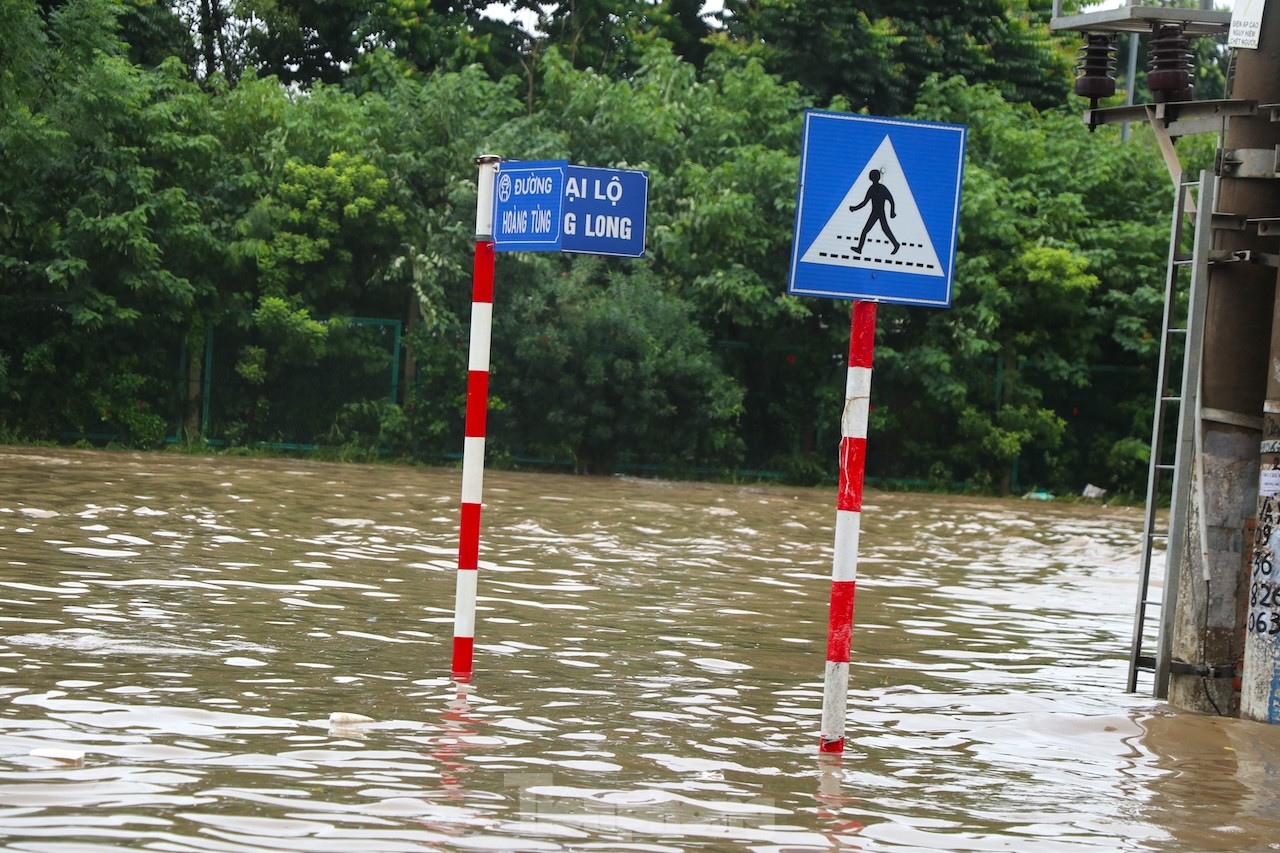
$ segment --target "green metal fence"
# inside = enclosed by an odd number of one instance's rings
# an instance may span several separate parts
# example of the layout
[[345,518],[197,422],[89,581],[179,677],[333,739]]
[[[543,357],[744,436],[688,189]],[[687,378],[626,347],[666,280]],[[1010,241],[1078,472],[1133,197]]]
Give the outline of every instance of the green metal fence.
[[398,401],[403,328],[400,320],[357,317],[327,321],[328,333],[323,355],[314,361],[290,362],[278,354],[268,354],[264,374],[252,382],[237,369],[246,347],[255,345],[251,331],[229,326],[210,330],[205,343],[200,436],[207,444],[268,446],[286,449],[313,449],[333,435],[338,416],[356,406],[383,401],[394,404]]

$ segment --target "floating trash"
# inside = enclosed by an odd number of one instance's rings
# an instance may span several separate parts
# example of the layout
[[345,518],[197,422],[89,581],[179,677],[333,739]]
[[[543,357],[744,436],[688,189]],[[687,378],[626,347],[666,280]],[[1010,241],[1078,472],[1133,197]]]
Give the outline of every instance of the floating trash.
[[330,725],[349,725],[375,722],[373,718],[359,714],[344,712],[332,712],[329,718]]
[[84,763],[85,753],[81,751],[55,748],[36,748],[29,753],[32,757],[48,759],[63,764],[76,767],[82,767]]

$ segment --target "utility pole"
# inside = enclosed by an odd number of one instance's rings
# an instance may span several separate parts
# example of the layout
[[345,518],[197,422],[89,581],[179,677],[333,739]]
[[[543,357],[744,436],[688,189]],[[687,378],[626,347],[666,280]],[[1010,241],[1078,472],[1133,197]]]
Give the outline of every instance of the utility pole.
[[[1158,387],[1143,559],[1130,669],[1130,691],[1142,669],[1154,673],[1153,694],[1187,710],[1280,722],[1280,303],[1276,302],[1280,218],[1280,1],[1248,3],[1239,17],[1202,0],[1198,11],[1133,0],[1119,8],[1061,18],[1062,0],[1055,0],[1052,28],[1086,33],[1075,91],[1092,102],[1084,117],[1089,125],[1148,119],[1180,195],[1171,238],[1167,321],[1177,301],[1175,265],[1191,260],[1193,305],[1185,330],[1165,324],[1161,358],[1163,375],[1167,341],[1174,332],[1186,334],[1182,394]],[[1243,45],[1256,33],[1256,47],[1231,47],[1233,66],[1227,100],[1197,102],[1186,82],[1191,57],[1186,38],[1228,32]],[[1114,93],[1113,33],[1150,32],[1148,84],[1156,103],[1142,107],[1097,108]],[[1183,172],[1174,142],[1177,135],[1218,132],[1215,178],[1196,182]],[[1163,537],[1167,545],[1163,607],[1147,590],[1154,542]],[[1166,401],[1178,406],[1179,433],[1174,465],[1160,455]],[[1175,471],[1167,533],[1154,530],[1161,469]],[[1197,234],[1207,233],[1188,259],[1179,222],[1185,212],[1195,216]],[[1160,633],[1155,654],[1146,654],[1148,609],[1160,607]],[[1183,206],[1183,190],[1197,185],[1204,191]]]
[[[1247,264],[1224,288],[1219,300],[1225,329],[1212,337],[1215,346],[1213,370],[1206,351],[1206,383],[1213,378],[1215,394],[1224,405],[1253,407],[1235,409],[1258,414],[1256,428],[1231,430],[1231,445],[1250,455],[1225,466],[1226,474],[1241,473],[1237,501],[1252,502],[1254,531],[1237,530],[1249,552],[1238,588],[1239,610],[1243,612],[1244,649],[1239,714],[1245,718],[1280,723],[1280,601],[1275,600],[1280,589],[1280,433],[1280,306],[1275,265]],[[1223,182],[1222,209],[1256,220],[1244,233],[1240,248],[1254,250],[1257,259],[1275,260],[1280,219],[1280,70],[1280,8],[1264,9],[1257,50],[1237,50],[1234,89],[1238,97],[1256,100],[1260,104],[1258,116],[1231,120],[1223,162],[1250,176]],[[1233,366],[1234,347],[1225,338],[1232,322],[1250,339],[1236,342],[1241,360]]]
[[[1238,709],[1231,675],[1238,675],[1252,585],[1247,570],[1253,538],[1249,529],[1258,509],[1259,455],[1268,366],[1273,357],[1272,321],[1277,271],[1264,263],[1277,245],[1262,221],[1280,216],[1280,186],[1275,179],[1275,151],[1280,139],[1280,126],[1268,105],[1280,103],[1280,11],[1274,5],[1264,17],[1257,49],[1236,48],[1230,98],[1257,102],[1256,114],[1231,116],[1217,159],[1219,194],[1213,211],[1215,222],[1214,261],[1210,269],[1204,344],[1196,472],[1182,585],[1179,590],[1172,656],[1180,663],[1171,676],[1169,700],[1178,707],[1209,713],[1257,715],[1253,701]],[[1267,683],[1275,659],[1268,664]],[[1263,638],[1251,635],[1251,645]]]

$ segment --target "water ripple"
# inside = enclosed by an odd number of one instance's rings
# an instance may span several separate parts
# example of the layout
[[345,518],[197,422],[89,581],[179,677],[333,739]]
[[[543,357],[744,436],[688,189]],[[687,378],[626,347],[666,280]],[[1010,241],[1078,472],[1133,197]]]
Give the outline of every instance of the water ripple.
[[[1261,848],[1276,836],[1280,734],[1233,721],[1187,720],[1121,691],[1141,519],[1136,511],[873,493],[865,502],[849,701],[849,752],[838,765],[816,759],[834,520],[832,491],[488,472],[473,686],[448,679],[457,547],[459,472],[306,462],[30,449],[3,452],[0,533],[0,846],[16,850],[317,851],[544,850],[548,851],[1094,849],[1204,850],[1225,836],[1239,849]],[[1193,816],[1213,808],[1217,837]]]

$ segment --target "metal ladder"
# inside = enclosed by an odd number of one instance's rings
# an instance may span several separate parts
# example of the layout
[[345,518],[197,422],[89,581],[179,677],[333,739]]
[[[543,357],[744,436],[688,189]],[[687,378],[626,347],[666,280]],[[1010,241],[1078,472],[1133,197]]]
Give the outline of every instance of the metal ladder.
[[[1216,178],[1211,172],[1201,172],[1197,180],[1183,174],[1178,184],[1172,220],[1162,326],[1137,599],[1128,672],[1127,692],[1137,692],[1139,672],[1153,672],[1152,695],[1160,699],[1168,696],[1175,612],[1191,493],[1192,464],[1198,424],[1202,350],[1209,264],[1212,247],[1212,212],[1215,206]],[[1156,543],[1165,542],[1165,573],[1160,600],[1151,599],[1152,564]],[[1158,508],[1162,482],[1171,476],[1171,496],[1167,528],[1159,529]],[[1166,429],[1176,419],[1176,437],[1171,461],[1166,458]],[[1188,218],[1193,222],[1192,250],[1188,253],[1183,247]],[[1148,624],[1150,610],[1159,611],[1158,632],[1153,638]],[[1173,344],[1181,338],[1184,347],[1180,366],[1174,363]],[[1178,302],[1185,291],[1187,308],[1185,317],[1179,317]],[[1170,387],[1176,381],[1180,388],[1175,394]],[[1190,279],[1184,288],[1179,285],[1181,279]]]

